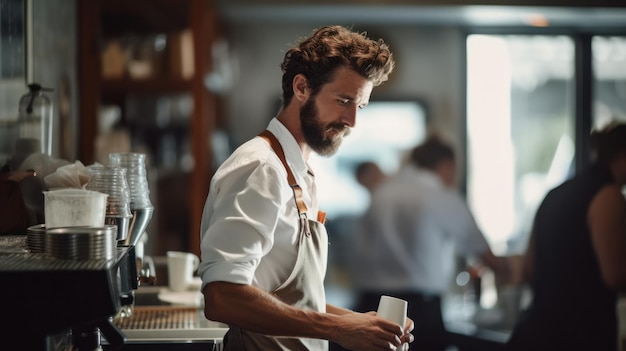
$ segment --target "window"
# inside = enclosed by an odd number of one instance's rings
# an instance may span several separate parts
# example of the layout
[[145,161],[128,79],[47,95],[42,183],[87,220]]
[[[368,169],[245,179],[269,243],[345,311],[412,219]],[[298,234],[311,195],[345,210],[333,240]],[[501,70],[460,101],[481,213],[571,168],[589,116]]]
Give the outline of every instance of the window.
[[592,38],[592,54],[594,78],[593,85],[594,99],[593,128],[601,128],[614,119],[626,121],[626,37],[616,37],[596,36]]
[[495,254],[524,251],[536,208],[548,190],[569,176],[574,160],[575,129],[574,90],[574,42],[570,37],[542,35],[470,35],[467,39],[467,190],[468,202]]
[[426,116],[423,108],[417,101],[371,101],[367,107],[360,111],[357,117],[357,124],[350,135],[346,138],[336,154],[328,158],[313,153],[309,161],[316,174],[316,179],[319,191],[318,196],[321,208],[328,213],[329,218],[342,216],[358,215],[364,212],[369,204],[369,195],[356,181],[354,174],[355,167],[360,162],[368,160],[377,162],[383,171],[389,174],[395,172],[399,167],[406,152],[423,140],[426,129]]

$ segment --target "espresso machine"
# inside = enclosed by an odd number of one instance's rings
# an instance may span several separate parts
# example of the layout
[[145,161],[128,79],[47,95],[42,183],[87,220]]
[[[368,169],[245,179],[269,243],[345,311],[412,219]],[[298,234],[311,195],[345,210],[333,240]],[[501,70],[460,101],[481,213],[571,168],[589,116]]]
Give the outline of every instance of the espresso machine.
[[[5,321],[0,329],[0,345],[8,350],[49,351],[88,351],[101,350],[101,337],[105,338],[110,350],[120,347],[126,342],[126,335],[113,323],[114,317],[123,318],[132,314],[135,298],[135,290],[143,283],[154,283],[153,269],[149,271],[142,269],[143,253],[136,253],[152,215],[152,207],[143,211],[134,211],[132,220],[127,231],[119,231],[116,225],[106,225],[102,227],[83,227],[47,228],[43,225],[29,227],[26,235],[0,236],[0,240],[13,237],[27,243],[14,252],[0,249],[0,309],[5,317]],[[28,244],[35,238],[45,238],[45,251],[36,250]],[[96,241],[102,235],[84,235],[107,233],[110,237]],[[119,232],[125,232],[127,236],[120,237]]]
[[0,291],[1,309],[5,318],[4,326],[0,330],[3,348],[7,345],[7,350],[40,350],[51,351],[68,348],[59,348],[68,343],[72,345],[72,350],[98,350],[102,335],[111,346],[122,346],[125,341],[125,336],[113,323],[113,318],[123,307],[132,305],[134,301],[134,291],[138,286],[138,278],[134,246],[117,246],[117,252],[111,260],[71,260],[54,258],[42,253],[17,253],[0,255],[0,280],[2,284]]
[[[26,235],[0,235],[0,309],[5,319],[0,331],[0,349],[39,351],[88,351],[101,350],[102,337],[111,350],[123,346],[127,336],[114,324],[114,319],[126,317],[132,314],[135,300],[135,290],[142,284],[155,282],[154,268],[146,269],[142,243],[154,209],[148,197],[149,191],[146,179],[143,154],[122,153],[110,155],[113,160],[132,161],[136,164],[121,164],[133,175],[127,179],[131,186],[127,189],[126,178],[122,179],[120,170],[93,168],[100,173],[100,179],[91,174],[88,185],[95,189],[62,189],[54,191],[44,191],[45,223],[26,228]],[[129,213],[121,212],[127,207],[131,207]]]
[[[110,350],[120,347],[126,342],[126,337],[113,322],[113,318],[131,314],[135,299],[135,291],[141,283],[153,283],[154,276],[142,274],[135,246],[143,235],[152,215],[152,208],[143,212],[133,213],[133,220],[129,226],[127,237],[116,237],[117,229],[112,229],[113,252],[107,258],[91,259],[75,259],[61,258],[52,254],[50,246],[54,231],[80,232],[98,228],[71,229],[67,228],[45,230],[47,252],[38,252],[33,250],[13,253],[0,253],[0,309],[6,318],[4,325],[0,330],[0,345],[12,346],[6,350],[51,351],[68,350],[67,345],[74,351],[89,351],[100,350],[101,337],[105,338]],[[64,252],[72,252],[81,243],[75,240]]]

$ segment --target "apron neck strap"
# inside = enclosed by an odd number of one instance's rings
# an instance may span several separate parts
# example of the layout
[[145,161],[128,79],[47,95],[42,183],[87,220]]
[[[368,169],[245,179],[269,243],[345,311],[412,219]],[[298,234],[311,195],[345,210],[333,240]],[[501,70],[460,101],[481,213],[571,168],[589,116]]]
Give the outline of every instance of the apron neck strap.
[[302,188],[298,185],[294,176],[290,168],[287,163],[285,156],[284,151],[277,138],[269,130],[265,130],[258,135],[268,142],[286,169],[288,182],[293,191],[295,200],[299,215],[302,217],[304,215],[306,217],[307,207],[303,200],[303,193]]

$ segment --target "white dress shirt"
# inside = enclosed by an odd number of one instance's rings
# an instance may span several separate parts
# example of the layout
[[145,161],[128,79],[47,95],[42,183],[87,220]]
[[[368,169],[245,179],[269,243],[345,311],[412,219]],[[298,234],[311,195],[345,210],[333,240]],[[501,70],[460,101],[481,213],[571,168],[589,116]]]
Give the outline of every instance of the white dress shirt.
[[[209,282],[220,281],[255,285],[266,291],[272,291],[285,281],[293,268],[296,259],[299,219],[292,190],[287,181],[287,174],[283,165],[268,143],[260,137],[255,137],[237,148],[219,168],[213,176],[203,213],[201,227],[201,261],[198,272],[202,280],[202,288]],[[293,136],[275,117],[266,128],[276,136],[283,148],[287,162],[303,192],[303,198],[307,206],[309,219],[316,219],[318,210],[313,177]]]
[[407,165],[375,190],[370,207],[359,225],[360,230],[355,234],[355,245],[356,255],[353,259],[356,285],[359,289],[378,291],[418,291],[436,294],[441,294],[447,290],[455,270],[455,258],[457,252],[469,256],[482,253],[488,248],[487,242],[478,227],[464,199],[453,189],[446,188],[435,173]]

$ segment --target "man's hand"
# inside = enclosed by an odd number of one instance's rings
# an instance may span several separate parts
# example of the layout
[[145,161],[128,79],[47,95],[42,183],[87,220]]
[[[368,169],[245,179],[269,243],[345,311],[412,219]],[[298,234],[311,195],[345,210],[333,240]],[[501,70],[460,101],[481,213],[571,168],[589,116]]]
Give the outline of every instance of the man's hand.
[[332,339],[345,348],[353,350],[365,351],[374,350],[402,350],[401,345],[409,343],[413,341],[413,335],[409,333],[413,330],[414,325],[412,320],[408,319],[404,330],[398,325],[394,323],[377,316],[375,312],[370,312],[366,313],[353,313],[341,315],[337,330]]

